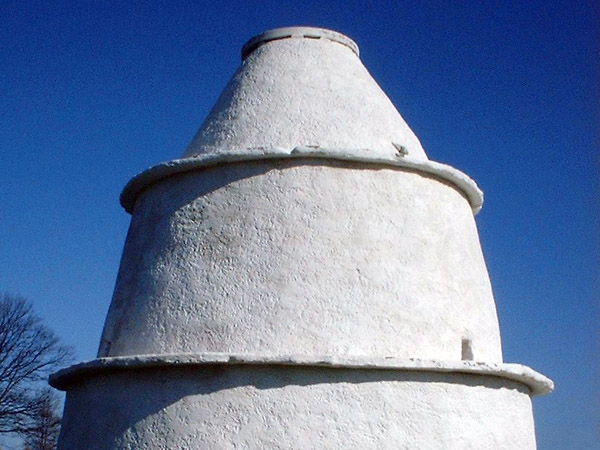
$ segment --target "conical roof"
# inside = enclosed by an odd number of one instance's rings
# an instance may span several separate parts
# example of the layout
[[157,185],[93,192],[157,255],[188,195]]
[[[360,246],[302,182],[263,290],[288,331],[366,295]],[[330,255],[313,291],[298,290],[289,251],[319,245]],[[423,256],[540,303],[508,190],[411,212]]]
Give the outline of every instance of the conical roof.
[[481,208],[484,196],[472,179],[452,167],[429,160],[417,137],[359,59],[358,46],[348,37],[331,30],[306,27],[287,27],[268,31],[249,40],[242,49],[242,64],[230,81],[181,158],[159,164],[135,176],[126,186],[121,196],[121,203],[128,212],[132,211],[138,195],[154,182],[179,174],[229,162],[274,159],[321,159],[356,162],[405,168],[446,180],[464,193],[476,214]]
[[251,39],[242,50],[242,64],[227,86],[186,151],[184,157],[242,151],[246,149],[313,147],[332,149],[368,149],[376,156],[396,155],[400,151],[415,159],[426,160],[426,155],[418,139],[359,59],[357,45],[344,35],[328,30],[304,27],[289,27],[269,31]]

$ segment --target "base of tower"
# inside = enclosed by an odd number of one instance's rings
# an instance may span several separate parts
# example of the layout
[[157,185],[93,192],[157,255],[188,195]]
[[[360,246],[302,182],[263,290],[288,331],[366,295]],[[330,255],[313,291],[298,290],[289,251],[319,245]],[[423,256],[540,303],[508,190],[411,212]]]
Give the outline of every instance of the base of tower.
[[105,358],[74,366],[55,374],[50,380],[54,386],[68,391],[59,449],[215,448],[276,449],[280,448],[309,449],[462,448],[535,449],[535,438],[530,396],[551,391],[551,381],[524,366],[509,364],[490,365],[472,362],[440,362],[390,359],[294,358],[267,358],[218,354],[149,356]]

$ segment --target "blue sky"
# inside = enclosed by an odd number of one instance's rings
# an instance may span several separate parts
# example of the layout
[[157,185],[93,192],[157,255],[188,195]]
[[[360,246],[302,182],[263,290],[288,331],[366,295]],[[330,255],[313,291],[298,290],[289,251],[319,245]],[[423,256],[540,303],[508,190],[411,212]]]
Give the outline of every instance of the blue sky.
[[344,1],[200,2],[168,1],[67,2],[3,1],[0,9],[0,290],[21,294],[32,300],[37,311],[65,342],[75,347],[80,360],[94,357],[113,288],[129,220],[117,201],[121,189],[132,176],[151,165],[180,156],[240,61],[240,46],[255,34],[278,26],[311,25],[339,30],[354,39],[361,49],[361,58],[421,140],[431,159],[453,165],[473,177],[486,193],[486,201],[477,221],[495,294],[503,338],[505,360],[528,365],[554,379],[556,392],[534,400],[539,449],[597,449],[600,404],[598,378],[599,222],[598,218],[599,78],[599,7],[596,1],[456,2],[429,1],[361,2]]

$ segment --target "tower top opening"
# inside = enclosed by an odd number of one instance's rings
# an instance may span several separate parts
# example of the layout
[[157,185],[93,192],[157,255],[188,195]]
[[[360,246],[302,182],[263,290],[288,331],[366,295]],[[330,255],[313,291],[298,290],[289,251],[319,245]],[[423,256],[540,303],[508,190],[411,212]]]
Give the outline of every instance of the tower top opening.
[[349,48],[359,57],[359,49],[357,44],[350,38],[338,32],[326,29],[311,27],[297,27],[285,27],[269,30],[258,35],[250,39],[242,48],[241,56],[243,60],[257,48],[267,43],[278,40],[289,39],[297,39],[301,38],[308,39],[326,39],[343,45]]

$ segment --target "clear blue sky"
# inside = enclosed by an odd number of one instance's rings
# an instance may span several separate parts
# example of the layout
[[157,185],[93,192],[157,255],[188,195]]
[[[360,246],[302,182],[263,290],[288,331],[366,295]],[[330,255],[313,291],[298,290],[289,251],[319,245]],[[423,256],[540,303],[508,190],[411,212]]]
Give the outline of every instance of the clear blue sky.
[[597,1],[428,1],[359,2],[343,1],[200,2],[170,1],[0,1],[0,5],[0,289],[31,298],[37,311],[65,342],[76,347],[79,359],[93,359],[113,289],[129,219],[118,203],[119,192],[132,175],[154,164],[180,156],[240,61],[240,48],[248,38],[269,28],[292,25],[312,25],[335,29],[352,37],[360,46],[362,60],[420,138],[431,159],[447,163],[471,175],[483,189],[487,199],[477,220],[495,294],[503,336],[505,361],[525,364],[555,379],[556,393],[534,400],[539,449],[599,449],[598,318],[599,283],[598,156],[599,7]]

